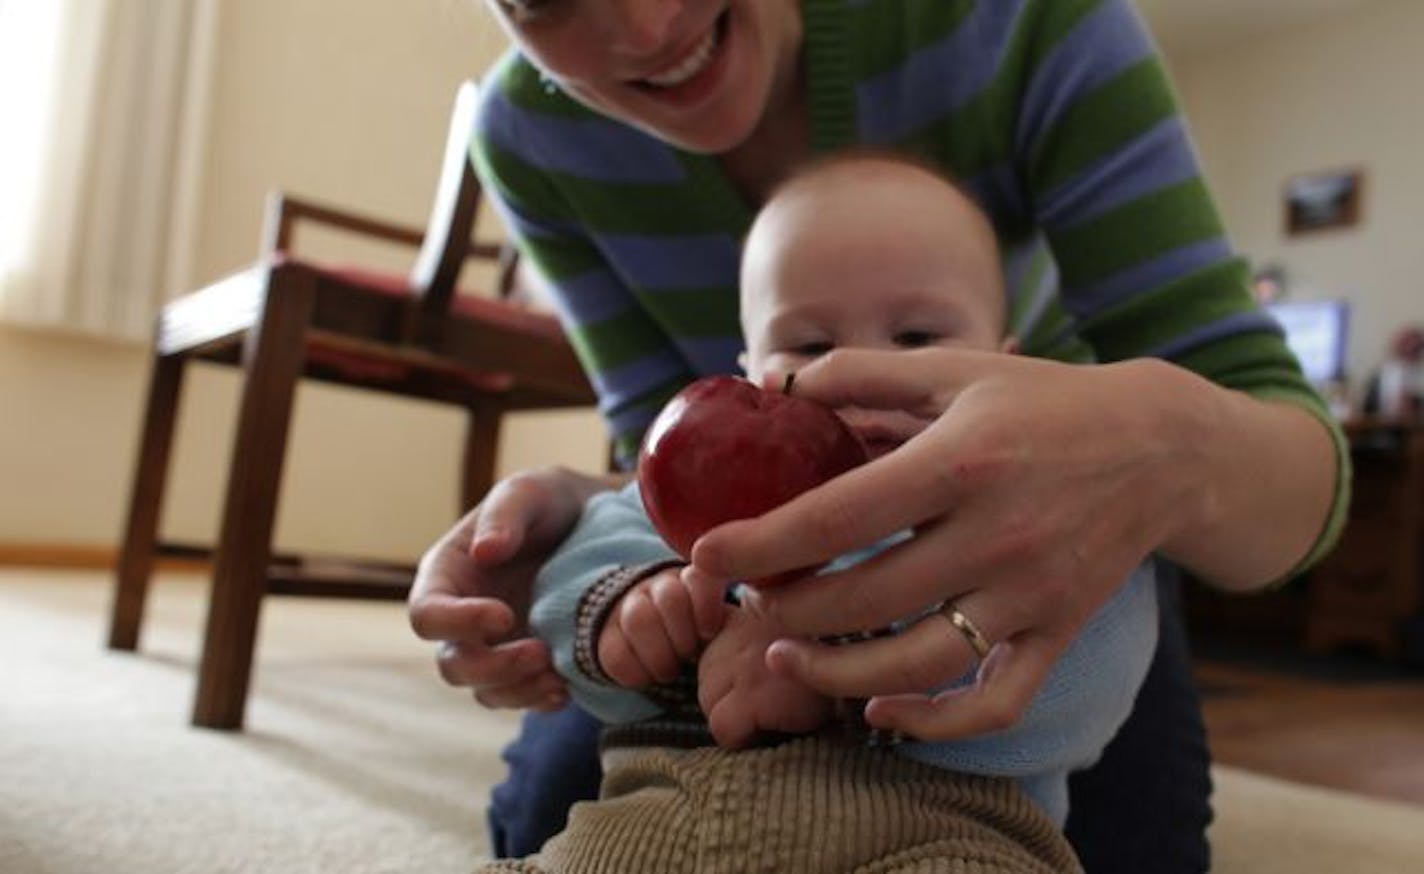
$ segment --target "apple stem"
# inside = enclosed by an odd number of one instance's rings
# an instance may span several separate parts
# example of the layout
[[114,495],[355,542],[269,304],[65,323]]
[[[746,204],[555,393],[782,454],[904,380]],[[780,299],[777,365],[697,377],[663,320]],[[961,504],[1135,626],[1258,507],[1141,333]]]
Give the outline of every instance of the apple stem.
[[785,374],[781,390],[784,395],[791,395],[796,375],[796,371],[792,371]]

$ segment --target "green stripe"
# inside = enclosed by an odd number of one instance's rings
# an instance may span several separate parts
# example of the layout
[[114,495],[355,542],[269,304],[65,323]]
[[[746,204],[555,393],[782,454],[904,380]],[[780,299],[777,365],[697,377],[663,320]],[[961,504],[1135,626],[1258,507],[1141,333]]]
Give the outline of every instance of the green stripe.
[[1164,70],[1155,58],[1148,58],[1128,68],[1093,91],[1082,95],[1029,149],[1029,185],[1034,192],[1043,193],[1054,189],[1111,153],[1131,142],[1164,120],[1178,113]]
[[576,214],[554,191],[547,176],[508,151],[500,148],[483,138],[476,138],[471,151],[478,176],[516,210],[534,219],[566,224],[576,222]]
[[1032,41],[1024,55],[1027,69],[1032,73],[1085,18],[1103,5],[1103,0],[1042,0],[1038,2],[1027,3],[1027,10],[1018,23],[1020,33],[1031,34]]
[[523,247],[542,275],[553,282],[563,282],[596,271],[608,271],[608,265],[600,253],[584,239],[572,237],[536,237],[520,239]]
[[[955,111],[948,113],[898,140],[895,147],[929,159],[944,167],[951,178],[968,179],[1010,159],[1012,136],[1010,126],[1006,125],[1001,109],[1002,97],[992,89],[982,93]],[[983,135],[978,137],[963,137],[964,129],[976,129]]]
[[1073,227],[1055,230],[1049,234],[1066,286],[1077,287],[1101,280],[1178,248],[1222,236],[1223,230],[1203,180],[1194,178],[1145,195]]
[[603,321],[574,328],[569,338],[587,371],[599,373],[613,369],[653,354],[661,353],[668,349],[668,339],[659,327],[642,311],[630,310]]
[[1203,376],[1207,376],[1219,384],[1254,395],[1261,392],[1297,394],[1303,398],[1315,398],[1314,394],[1300,373],[1297,362],[1286,344],[1276,335],[1262,331],[1238,335],[1190,350],[1175,359],[1175,363]]
[[1246,264],[1240,259],[1232,259],[1194,272],[1151,291],[1142,293],[1084,322],[1080,330],[1105,362],[1136,357],[1166,345],[1191,331],[1237,314],[1255,309],[1248,289]]
[[[643,411],[654,414],[662,408],[673,395],[683,388],[692,377],[688,376],[676,381],[667,383],[641,395],[626,404],[623,409],[629,411]],[[614,441],[615,451],[620,457],[635,458],[643,436],[643,431],[618,436]]]
[[870,0],[855,8],[851,31],[860,41],[859,75],[862,80],[886,73],[904,64],[910,55],[949,36],[969,17],[975,6],[975,0]]
[[601,117],[569,96],[556,86],[550,88],[537,69],[518,53],[511,50],[497,62],[487,79],[493,79],[501,91],[512,104],[520,108],[545,115],[568,119],[600,119]]
[[[1011,35],[1000,59],[999,67],[986,87],[955,110],[928,121],[919,129],[900,139],[897,146],[940,162],[955,178],[968,179],[1012,159],[1020,98],[1027,85],[1028,60],[1035,46],[1030,41],[1034,29],[1026,23],[1037,17],[1037,4],[1031,4],[1032,9]],[[976,131],[978,136],[965,136],[965,131]]]
[[673,291],[651,291],[640,295],[641,302],[665,330],[673,336],[700,338],[740,336],[740,326],[738,318],[737,291],[735,287],[720,286],[700,289],[681,289]]
[[[1013,159],[1021,101],[1037,67],[1085,17],[1101,5],[1101,0],[1054,0],[1050,2],[1029,2],[1009,38],[992,79],[983,91],[966,102],[958,109],[932,120],[899,141],[899,147],[944,161],[953,175],[959,178],[969,178]],[[978,137],[964,137],[966,129],[978,132]]]
[[[687,185],[681,181],[669,184],[646,184],[601,182],[566,173],[541,169],[520,159],[513,153],[485,142],[480,150],[494,178],[501,181],[500,192],[519,210],[554,221],[572,221],[576,214],[580,223],[594,233],[632,233],[651,236],[713,233],[726,234],[726,215],[716,204],[702,204],[690,209],[685,201]],[[537,209],[520,192],[537,192],[541,190],[557,190],[557,197],[539,197]],[[550,202],[563,206],[557,214],[550,214]]]

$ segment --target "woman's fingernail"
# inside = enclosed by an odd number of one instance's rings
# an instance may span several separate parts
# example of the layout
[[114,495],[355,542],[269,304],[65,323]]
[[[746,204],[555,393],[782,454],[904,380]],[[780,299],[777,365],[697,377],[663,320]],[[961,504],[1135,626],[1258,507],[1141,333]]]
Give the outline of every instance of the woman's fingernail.
[[767,604],[764,595],[751,586],[744,584],[738,584],[735,592],[738,605],[750,615],[758,617],[766,617]]
[[796,647],[793,641],[786,639],[781,639],[772,642],[767,649],[765,659],[768,668],[779,674],[790,674],[794,669],[796,658]]

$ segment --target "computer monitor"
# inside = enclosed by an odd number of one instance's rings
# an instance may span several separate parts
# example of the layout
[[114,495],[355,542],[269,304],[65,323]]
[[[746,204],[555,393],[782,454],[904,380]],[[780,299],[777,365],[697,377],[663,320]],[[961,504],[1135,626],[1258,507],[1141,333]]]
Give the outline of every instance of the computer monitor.
[[1349,304],[1342,300],[1319,300],[1315,301],[1293,301],[1268,304],[1265,309],[1282,325],[1288,346],[1298,358],[1307,379],[1316,385],[1342,379],[1345,375],[1349,318]]

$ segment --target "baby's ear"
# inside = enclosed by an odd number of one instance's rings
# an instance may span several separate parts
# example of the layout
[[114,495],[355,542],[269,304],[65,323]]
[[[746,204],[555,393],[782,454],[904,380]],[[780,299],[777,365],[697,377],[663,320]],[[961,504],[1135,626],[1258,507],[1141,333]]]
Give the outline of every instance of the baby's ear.
[[1019,339],[1016,335],[1010,334],[1004,337],[999,347],[1001,352],[1008,354],[1018,354],[1021,350],[1021,345]]

